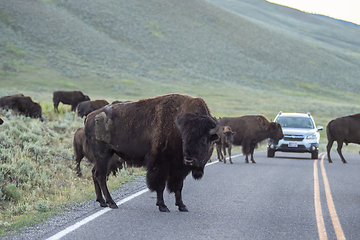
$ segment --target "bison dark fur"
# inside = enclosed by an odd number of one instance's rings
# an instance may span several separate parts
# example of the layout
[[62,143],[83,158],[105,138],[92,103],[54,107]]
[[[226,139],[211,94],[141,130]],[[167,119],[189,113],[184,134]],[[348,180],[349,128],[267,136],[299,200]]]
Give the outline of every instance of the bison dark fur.
[[78,116],[82,117],[86,116],[91,112],[102,107],[109,104],[109,102],[105,100],[87,100],[89,101],[84,101],[78,104],[77,108]]
[[5,96],[0,98],[0,107],[7,109],[11,109],[19,112],[19,113],[32,118],[41,118],[42,114],[42,109],[39,103],[34,102],[31,98],[32,97],[25,96],[22,94],[14,94],[16,95]]
[[228,126],[222,126],[218,132],[219,138],[217,141],[215,141],[217,153],[218,160],[223,162],[226,163],[226,158],[227,152],[226,154],[226,149],[228,149],[229,158],[229,162],[232,164],[233,163],[231,157],[231,152],[234,139],[234,136],[236,133],[232,131],[232,129]]
[[72,105],[71,106],[71,111],[76,111],[76,109],[77,105],[81,102],[90,100],[90,98],[86,95],[85,95],[80,91],[55,91],[53,94],[53,100],[54,108],[55,112],[59,112],[58,110],[58,106],[60,102],[64,104]]
[[262,115],[246,115],[248,116],[236,117],[231,118],[227,117],[221,118],[219,121],[221,126],[230,126],[233,131],[237,133],[234,136],[234,140],[233,144],[236,145],[242,146],[242,151],[245,156],[245,162],[248,163],[248,155],[251,154],[251,159],[252,163],[256,163],[253,156],[254,150],[260,142],[268,138],[273,139],[274,143],[278,144],[278,141],[284,137],[280,123],[270,122]]
[[[81,161],[85,156],[91,163],[95,164],[95,158],[94,158],[91,150],[86,142],[84,127],[78,128],[74,135],[73,145],[75,158],[76,164],[77,162],[76,168],[76,172],[79,177],[83,176],[82,175],[80,165]],[[111,157],[107,172],[107,176],[112,172],[115,177],[117,173],[117,172],[122,169],[123,165],[123,162],[121,158],[115,154]]]
[[106,174],[110,158],[115,153],[131,165],[143,166],[147,167],[147,185],[151,191],[157,191],[157,200],[156,204],[162,212],[169,212],[162,195],[165,187],[171,192],[175,192],[175,203],[181,211],[188,211],[182,200],[183,181],[190,172],[195,179],[200,179],[203,175],[205,165],[211,156],[213,148],[213,142],[219,138],[216,134],[219,127],[215,119],[211,116],[208,108],[203,99],[179,94],[170,94],[128,103],[108,105],[89,114],[85,122],[85,134],[90,147],[93,151],[96,162],[93,171],[93,177],[97,199],[102,207],[107,205],[112,208],[118,207],[111,197],[106,184]]
[[360,114],[354,114],[356,115],[351,115],[338,118],[332,120],[328,123],[326,131],[327,131],[327,140],[328,138],[327,151],[328,159],[329,163],[333,163],[330,156],[330,151],[335,140],[337,143],[337,151],[343,163],[348,163],[343,156],[342,151],[343,143],[347,144],[352,143],[360,144]]

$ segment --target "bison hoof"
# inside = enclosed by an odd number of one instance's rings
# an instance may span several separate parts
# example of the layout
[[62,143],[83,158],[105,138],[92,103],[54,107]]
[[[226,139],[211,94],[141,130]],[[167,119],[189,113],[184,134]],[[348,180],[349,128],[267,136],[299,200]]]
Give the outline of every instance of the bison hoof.
[[188,212],[188,210],[186,206],[184,205],[182,206],[180,206],[178,207],[179,211],[184,212]]
[[110,205],[109,203],[109,207],[113,209],[118,209],[118,207],[115,203],[111,203]]
[[100,199],[95,200],[98,202],[99,202],[101,207],[108,207],[108,206],[105,201],[106,200]]
[[168,206],[159,206],[159,211],[162,212],[170,212],[170,210],[166,207]]

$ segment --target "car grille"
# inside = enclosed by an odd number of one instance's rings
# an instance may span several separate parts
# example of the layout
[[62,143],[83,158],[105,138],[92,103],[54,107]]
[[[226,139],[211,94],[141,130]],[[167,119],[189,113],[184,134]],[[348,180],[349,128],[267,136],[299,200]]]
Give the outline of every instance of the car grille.
[[286,141],[302,141],[304,138],[304,136],[302,135],[285,135],[283,139]]

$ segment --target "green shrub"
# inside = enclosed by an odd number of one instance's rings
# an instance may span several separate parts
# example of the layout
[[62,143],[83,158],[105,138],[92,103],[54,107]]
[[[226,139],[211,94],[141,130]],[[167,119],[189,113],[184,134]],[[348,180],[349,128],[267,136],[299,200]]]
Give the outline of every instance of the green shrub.
[[40,212],[47,212],[49,209],[49,202],[44,200],[40,200],[36,202],[34,206],[35,209]]
[[5,199],[10,201],[17,202],[21,199],[21,195],[20,191],[16,186],[15,184],[9,184],[4,187],[4,195]]

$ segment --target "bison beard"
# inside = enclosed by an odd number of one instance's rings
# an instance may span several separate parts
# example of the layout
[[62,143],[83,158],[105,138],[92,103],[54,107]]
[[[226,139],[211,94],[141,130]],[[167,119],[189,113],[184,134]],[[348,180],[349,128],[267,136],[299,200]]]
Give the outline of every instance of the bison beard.
[[85,132],[87,140],[93,152],[96,162],[92,171],[96,195],[101,206],[106,207],[117,208],[116,204],[111,197],[106,185],[106,175],[110,157],[115,153],[131,165],[143,166],[147,167],[147,184],[150,190],[157,192],[157,200],[156,204],[162,212],[169,212],[162,195],[166,186],[169,192],[175,192],[175,203],[180,211],[188,211],[182,200],[183,181],[190,172],[195,179],[200,179],[203,175],[205,165],[211,156],[213,148],[213,143],[218,137],[216,133],[219,127],[216,121],[211,115],[204,101],[200,98],[177,94],[170,94],[131,103],[108,105],[89,114],[85,122]]

